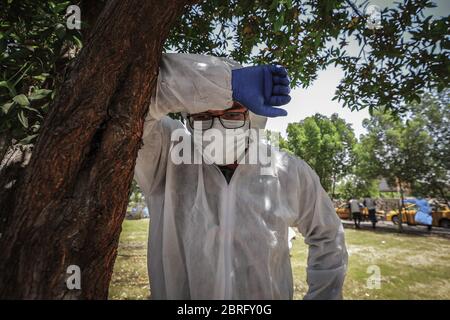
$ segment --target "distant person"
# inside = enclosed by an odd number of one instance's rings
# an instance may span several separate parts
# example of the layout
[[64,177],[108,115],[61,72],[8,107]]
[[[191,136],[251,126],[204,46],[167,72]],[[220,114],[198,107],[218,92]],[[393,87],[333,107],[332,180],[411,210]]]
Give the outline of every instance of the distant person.
[[358,200],[356,199],[352,199],[349,201],[349,205],[351,212],[352,218],[354,221],[355,227],[356,229],[360,229],[361,218],[360,205]]
[[368,215],[369,219],[372,223],[372,226],[374,230],[376,227],[377,220],[376,213],[376,201],[369,196],[371,195],[367,195],[364,199],[363,204],[368,210]]

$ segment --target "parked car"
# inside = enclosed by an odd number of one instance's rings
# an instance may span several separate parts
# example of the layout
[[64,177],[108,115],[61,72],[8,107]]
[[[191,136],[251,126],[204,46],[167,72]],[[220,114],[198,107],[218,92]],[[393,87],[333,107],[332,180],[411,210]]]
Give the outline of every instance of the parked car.
[[[432,225],[438,227],[450,228],[450,208],[446,205],[441,204],[437,205],[434,205],[432,211]],[[402,211],[402,223],[405,223],[409,225],[419,225],[415,220],[415,215],[417,211],[417,208],[415,204],[408,204]],[[399,210],[392,210],[387,213],[386,218],[387,221],[391,221],[395,224],[398,224],[400,219],[399,214]]]

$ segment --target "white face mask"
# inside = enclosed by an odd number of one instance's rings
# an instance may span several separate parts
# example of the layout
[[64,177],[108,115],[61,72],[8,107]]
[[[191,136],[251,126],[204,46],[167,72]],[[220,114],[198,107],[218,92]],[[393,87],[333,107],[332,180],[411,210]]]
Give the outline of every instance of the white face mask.
[[[249,128],[249,121],[247,120],[244,127],[236,129],[226,129],[217,118],[215,120],[212,128],[203,131],[190,129],[194,136],[194,142],[199,150],[201,151],[204,161],[208,164],[213,164],[221,165],[232,164],[237,161],[238,162],[242,159],[248,146]],[[222,120],[225,124],[230,123],[230,128],[235,120]],[[197,144],[201,141],[201,145]]]

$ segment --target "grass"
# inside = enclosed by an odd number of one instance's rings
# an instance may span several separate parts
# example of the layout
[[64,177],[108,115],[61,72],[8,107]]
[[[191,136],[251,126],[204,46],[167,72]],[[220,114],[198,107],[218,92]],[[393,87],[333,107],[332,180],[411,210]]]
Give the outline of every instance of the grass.
[[[450,299],[450,240],[432,236],[403,235],[403,234],[346,229],[346,241],[349,254],[349,266],[344,288],[344,299]],[[123,225],[118,254],[110,287],[110,299],[149,299],[149,291],[146,258],[148,219],[143,220],[126,220]],[[293,241],[292,256],[291,261],[294,279],[294,299],[301,299],[307,290],[305,269],[306,265],[307,247],[303,242],[302,236],[298,235],[297,239]],[[369,289],[367,285],[371,265],[378,267],[381,273],[381,289]]]
[[109,299],[149,299],[149,282],[147,274],[147,240],[149,219],[143,219],[141,220],[125,220],[122,226],[122,233],[121,233],[117,259],[116,260],[109,292]]

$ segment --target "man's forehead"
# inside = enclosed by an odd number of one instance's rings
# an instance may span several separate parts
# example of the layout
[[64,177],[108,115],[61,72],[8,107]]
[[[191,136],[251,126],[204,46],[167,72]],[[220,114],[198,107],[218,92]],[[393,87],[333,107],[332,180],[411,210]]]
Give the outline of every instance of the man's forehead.
[[205,112],[197,113],[198,114],[211,114],[216,115],[226,113],[224,112],[235,111],[244,112],[248,110],[247,108],[239,104],[234,104],[232,107],[224,110],[209,110]]

